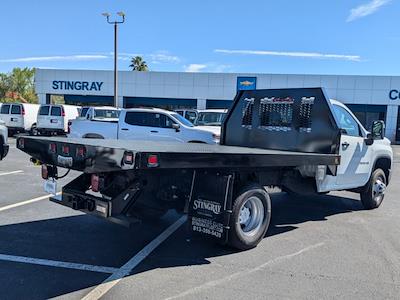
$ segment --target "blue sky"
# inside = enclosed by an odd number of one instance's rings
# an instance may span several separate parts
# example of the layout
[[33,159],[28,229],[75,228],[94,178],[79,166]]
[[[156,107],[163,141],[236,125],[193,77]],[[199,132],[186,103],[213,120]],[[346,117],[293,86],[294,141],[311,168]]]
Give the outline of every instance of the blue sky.
[[151,70],[158,71],[240,72],[263,73],[348,74],[387,75],[400,75],[400,28],[399,24],[400,0],[282,0],[278,1],[266,0],[241,1],[235,0],[134,0],[99,0],[37,1],[7,0],[0,3],[1,19],[0,72],[6,72],[15,67],[26,67],[81,69],[113,69],[113,27],[107,24],[101,13],[107,11],[113,14],[121,10],[126,13],[126,21],[119,29],[119,70],[129,70],[129,58],[133,55],[143,55]]

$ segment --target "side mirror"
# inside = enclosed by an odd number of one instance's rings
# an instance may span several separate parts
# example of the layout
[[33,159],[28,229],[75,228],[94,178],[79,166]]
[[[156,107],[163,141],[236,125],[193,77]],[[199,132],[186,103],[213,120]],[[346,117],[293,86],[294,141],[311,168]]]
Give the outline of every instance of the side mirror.
[[172,126],[173,130],[174,128],[176,132],[179,132],[180,130],[180,125],[175,123],[173,123]]
[[372,126],[372,138],[375,140],[380,140],[384,138],[385,132],[385,125],[384,121],[378,120],[380,121],[373,121]]

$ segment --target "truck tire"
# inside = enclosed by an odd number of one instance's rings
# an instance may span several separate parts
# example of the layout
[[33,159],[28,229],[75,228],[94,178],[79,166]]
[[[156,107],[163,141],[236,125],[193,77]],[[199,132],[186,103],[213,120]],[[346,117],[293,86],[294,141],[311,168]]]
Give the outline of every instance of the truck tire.
[[269,195],[261,185],[257,184],[250,184],[241,191],[233,202],[232,214],[230,220],[230,227],[228,235],[228,242],[230,246],[241,250],[245,250],[256,247],[257,245],[264,237],[269,225],[271,216],[271,203]]
[[38,132],[37,125],[35,124],[33,124],[30,131],[30,135],[35,136],[39,135],[39,130]]
[[382,169],[378,168],[372,173],[368,183],[366,185],[363,190],[360,194],[361,201],[365,209],[374,209],[379,207],[383,201],[387,182],[385,173]]

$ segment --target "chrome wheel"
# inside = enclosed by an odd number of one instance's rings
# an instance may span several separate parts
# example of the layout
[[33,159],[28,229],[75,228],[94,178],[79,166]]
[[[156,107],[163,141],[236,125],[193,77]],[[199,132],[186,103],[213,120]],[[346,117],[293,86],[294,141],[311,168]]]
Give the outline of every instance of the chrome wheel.
[[381,177],[377,177],[373,185],[372,190],[373,195],[372,195],[374,200],[378,203],[382,201],[386,190],[386,185],[383,178]]
[[240,233],[245,236],[253,236],[258,232],[262,225],[264,218],[265,213],[264,212],[264,206],[261,199],[255,196],[252,196],[245,201],[240,208],[239,217]]

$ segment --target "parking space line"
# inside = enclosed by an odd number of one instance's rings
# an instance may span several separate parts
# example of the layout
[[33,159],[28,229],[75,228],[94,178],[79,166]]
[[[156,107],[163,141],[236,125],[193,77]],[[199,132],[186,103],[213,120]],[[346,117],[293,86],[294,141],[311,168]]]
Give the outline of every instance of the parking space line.
[[163,242],[179,228],[183,224],[186,222],[186,215],[181,217],[158,236],[148,244],[139,252],[120,268],[99,285],[86,295],[82,300],[92,300],[101,298],[105,294],[113,287],[124,277],[130,274],[133,269],[137,266]]
[[324,245],[324,241],[316,244],[311,245],[296,252],[286,255],[277,257],[266,262],[254,268],[241,271],[232,274],[222,278],[212,281],[207,282],[203,284],[183,292],[171,297],[166,298],[165,300],[169,300],[176,299],[188,296],[188,295],[192,295],[206,289],[208,289],[216,286],[230,281],[234,279],[242,277],[256,272],[262,270],[267,267],[292,258],[297,256],[303,253],[320,247]]
[[[28,200],[24,201],[9,205],[2,207],[0,207],[0,212],[3,211],[11,209],[17,207],[36,202],[47,199],[53,195],[49,194],[44,196],[43,196]],[[60,192],[55,195],[59,195],[62,193]]]
[[33,258],[21,256],[8,255],[4,254],[0,254],[0,261],[10,261],[14,262],[32,264],[46,266],[62,268],[73,269],[85,271],[97,272],[104,273],[114,273],[119,269],[117,268],[110,267],[91,265],[66,262],[43,259]]
[[24,171],[22,170],[19,170],[15,171],[8,172],[2,173],[0,173],[0,176],[4,176],[9,175],[23,173]]

